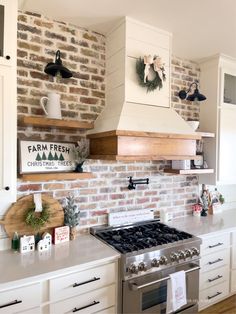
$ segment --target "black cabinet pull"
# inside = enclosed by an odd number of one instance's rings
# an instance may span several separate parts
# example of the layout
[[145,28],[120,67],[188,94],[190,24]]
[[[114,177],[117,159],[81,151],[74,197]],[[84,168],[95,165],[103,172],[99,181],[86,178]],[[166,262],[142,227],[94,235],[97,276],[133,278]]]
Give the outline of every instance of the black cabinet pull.
[[221,292],[217,292],[216,294],[212,296],[208,296],[208,300],[209,300],[218,296],[223,293]]
[[97,301],[94,301],[90,304],[79,308],[74,308],[72,312],[76,312],[84,309],[98,304],[101,302]]
[[10,60],[12,58],[8,55],[7,54],[5,58],[8,60]]
[[15,300],[11,302],[3,305],[0,305],[0,309],[3,308],[15,305],[23,302],[21,301],[23,300]]
[[217,263],[221,261],[223,261],[223,259],[219,258],[217,260],[210,262],[209,261],[209,265],[211,265],[215,263]]
[[75,283],[73,284],[73,288],[76,287],[86,284],[96,281],[100,280],[100,277],[95,277],[91,279],[80,283]]
[[223,277],[222,275],[219,275],[214,278],[210,279],[207,280],[210,282],[212,282],[219,279]]
[[6,191],[9,191],[10,189],[9,185],[8,187],[7,185],[5,188]]
[[214,245],[209,245],[209,248],[213,248],[223,245],[223,243],[219,243],[221,242],[218,243]]

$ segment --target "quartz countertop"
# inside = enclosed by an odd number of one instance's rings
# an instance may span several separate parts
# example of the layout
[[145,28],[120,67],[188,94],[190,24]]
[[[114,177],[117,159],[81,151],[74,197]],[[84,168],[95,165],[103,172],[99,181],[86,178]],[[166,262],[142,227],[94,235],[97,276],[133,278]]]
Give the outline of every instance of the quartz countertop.
[[111,261],[117,260],[121,255],[116,251],[91,235],[83,235],[72,241],[52,246],[51,250],[43,252],[33,251],[35,252],[20,254],[19,252],[15,252],[11,250],[0,252],[0,289],[5,289],[11,286],[16,280],[21,280],[21,284],[30,280],[41,280],[60,275],[66,272],[71,272],[99,265]]
[[221,213],[218,213],[214,215],[209,215],[205,217],[201,217],[189,216],[179,218],[167,223],[168,225],[180,230],[187,232],[196,236],[200,236],[211,233],[212,234],[216,233],[220,231],[230,231],[236,228],[236,209],[226,210]]

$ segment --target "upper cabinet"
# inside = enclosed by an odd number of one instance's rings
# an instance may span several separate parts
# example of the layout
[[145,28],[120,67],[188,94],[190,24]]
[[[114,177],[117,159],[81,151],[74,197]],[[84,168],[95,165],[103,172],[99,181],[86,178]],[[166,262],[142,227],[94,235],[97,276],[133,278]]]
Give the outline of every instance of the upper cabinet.
[[214,139],[204,139],[204,156],[210,168],[215,168],[215,173],[201,176],[200,183],[213,184],[236,184],[236,165],[235,161],[236,151],[236,69],[236,59],[222,55],[218,55],[206,60],[201,63],[201,76],[200,81],[203,94],[207,95],[207,99],[204,103],[200,105],[200,128],[205,131],[212,132],[216,135]]
[[17,0],[0,0],[0,81],[0,215],[3,214],[10,204],[16,200],[16,140],[17,136],[16,123],[17,112],[16,107],[17,107],[16,98],[16,69],[17,19]]

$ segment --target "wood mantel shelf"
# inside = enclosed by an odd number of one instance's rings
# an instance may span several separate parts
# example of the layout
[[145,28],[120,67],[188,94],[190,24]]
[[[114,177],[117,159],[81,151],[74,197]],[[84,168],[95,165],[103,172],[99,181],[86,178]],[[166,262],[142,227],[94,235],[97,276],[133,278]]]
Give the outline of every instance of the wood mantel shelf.
[[48,127],[62,129],[92,129],[94,128],[94,124],[89,122],[84,122],[73,120],[68,120],[54,119],[42,117],[30,116],[23,116],[19,121],[19,126],[27,126],[44,127]]
[[181,169],[178,170],[176,169],[167,168],[165,169],[164,170],[165,173],[176,174],[188,175],[189,174],[205,174],[214,173],[214,169],[185,169],[187,170]]
[[56,180],[54,181],[67,180],[73,180],[84,179],[88,179],[93,177],[93,174],[89,172],[77,173],[79,172],[64,172],[58,173],[54,172],[56,173],[44,173],[26,174],[22,174],[18,177],[23,181],[32,181],[34,182],[39,181],[39,182],[49,181]]

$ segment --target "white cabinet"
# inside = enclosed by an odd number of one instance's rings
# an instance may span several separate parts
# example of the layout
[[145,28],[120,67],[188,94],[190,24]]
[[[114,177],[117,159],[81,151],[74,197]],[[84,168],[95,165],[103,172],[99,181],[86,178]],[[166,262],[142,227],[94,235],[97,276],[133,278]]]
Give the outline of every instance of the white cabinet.
[[201,75],[200,80],[202,93],[207,96],[207,100],[200,104],[200,129],[209,132],[215,133],[215,138],[211,139],[204,139],[204,156],[207,161],[209,168],[214,168],[216,173],[202,175],[199,179],[201,183],[212,184],[214,185],[218,183],[223,184],[236,184],[236,165],[234,158],[236,151],[236,123],[235,125],[236,111],[236,59],[222,55],[218,55],[204,61],[200,64],[201,68]]
[[[15,0],[10,1],[4,0],[0,0],[0,16],[1,14],[0,23],[2,24],[0,28],[0,198],[1,202],[0,209],[0,215],[4,213],[11,203],[16,200],[16,131],[17,124],[16,120],[17,114],[16,105],[16,46],[17,12],[17,1]],[[5,58],[6,54],[10,59]]]
[[15,287],[12,289],[4,291],[0,291],[0,314],[26,313],[37,313],[37,309],[35,309],[35,307],[40,305],[41,299],[41,292],[40,283],[35,283],[35,284],[24,286]]
[[235,231],[231,233],[231,245],[232,243],[231,250],[231,293],[235,293],[236,291],[236,231]]
[[200,268],[200,279],[199,304],[199,309],[201,310],[215,303],[229,295],[229,286],[230,264],[230,232],[222,233],[216,236],[207,235],[202,237],[201,253]]

